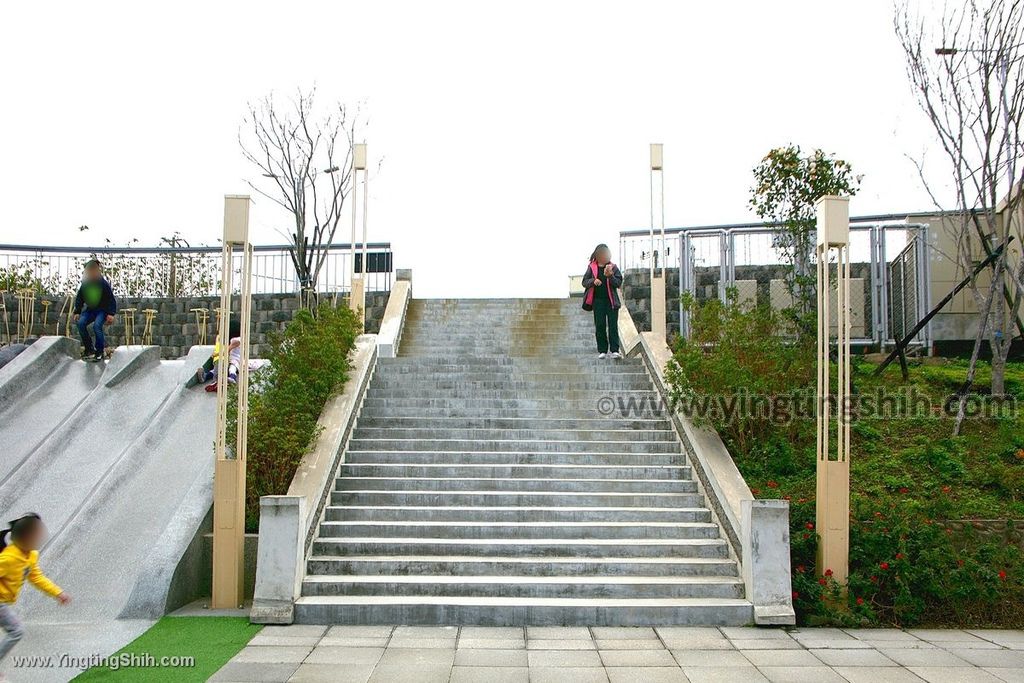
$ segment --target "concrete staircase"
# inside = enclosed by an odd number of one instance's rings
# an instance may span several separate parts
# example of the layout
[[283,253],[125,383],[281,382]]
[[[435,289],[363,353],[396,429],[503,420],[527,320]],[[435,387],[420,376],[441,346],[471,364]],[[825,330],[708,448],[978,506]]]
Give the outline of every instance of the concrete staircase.
[[[656,407],[659,399],[640,360],[597,360],[590,316],[579,309],[580,300],[412,300],[398,358],[379,360],[314,545],[296,609],[296,621],[308,623],[536,625],[746,624],[753,619],[736,563],[700,492],[670,421]],[[623,416],[617,402],[632,400],[644,408]],[[615,401],[616,413],[604,415],[609,401]]]

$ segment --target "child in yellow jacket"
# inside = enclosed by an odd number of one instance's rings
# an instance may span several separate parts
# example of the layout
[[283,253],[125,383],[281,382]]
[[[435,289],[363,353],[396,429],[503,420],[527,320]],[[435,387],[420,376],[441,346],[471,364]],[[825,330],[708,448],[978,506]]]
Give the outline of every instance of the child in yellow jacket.
[[[0,533],[0,587],[0,627],[6,632],[6,636],[0,643],[0,661],[4,658],[23,636],[22,624],[13,608],[26,578],[38,589],[55,598],[62,604],[67,604],[71,599],[65,592],[44,575],[38,566],[38,549],[45,536],[45,527],[39,515],[31,513],[11,522],[10,528]],[[6,546],[5,537],[9,534],[12,542]]]

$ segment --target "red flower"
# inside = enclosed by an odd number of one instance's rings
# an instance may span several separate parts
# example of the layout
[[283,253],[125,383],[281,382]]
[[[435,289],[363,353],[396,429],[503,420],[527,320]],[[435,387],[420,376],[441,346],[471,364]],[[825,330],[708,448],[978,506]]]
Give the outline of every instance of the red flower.
[[783,496],[783,500],[787,501],[791,501],[791,496],[787,495],[785,496]]
[[865,603],[864,602],[863,598],[859,597],[857,598],[856,599],[856,604],[858,605],[862,605]]
[[794,600],[798,599],[800,594],[796,591],[793,591],[792,594],[792,599]]
[[946,485],[941,488],[942,493],[947,493],[947,494],[951,492],[951,487],[948,485]]
[[906,487],[901,487],[899,490],[900,493],[903,494],[909,493],[909,489]]
[[802,504],[806,503],[808,499],[806,498],[799,498],[797,502],[798,504]]
[[805,572],[806,568],[804,565],[797,565],[796,570],[797,572],[801,574]]
[[895,559],[897,560],[901,560],[905,557],[903,553],[898,553],[895,555]]
[[1002,570],[998,573],[1000,580],[1004,581],[1007,579],[1007,575],[1006,571]]
[[829,577],[833,575],[833,570],[829,569],[826,569],[824,573],[825,576],[829,576]]
[[824,586],[828,583],[827,582],[826,578],[822,577],[818,579],[818,583],[823,586]]
[[773,489],[778,487],[778,483],[772,480],[767,481],[767,485],[769,488],[773,488]]
[[814,524],[810,522],[809,521],[806,525],[806,528],[809,530],[813,530],[814,528]]
[[888,570],[890,565],[886,562],[881,562],[879,565],[880,569],[884,571]]
[[756,495],[755,496],[760,494],[760,489],[756,488],[752,488],[751,491],[752,495]]
[[804,540],[806,540],[810,538],[810,534],[809,534],[805,532],[802,537],[803,537]]
[[877,583],[878,581],[878,577],[874,575],[873,574],[870,578],[870,581],[874,583]]

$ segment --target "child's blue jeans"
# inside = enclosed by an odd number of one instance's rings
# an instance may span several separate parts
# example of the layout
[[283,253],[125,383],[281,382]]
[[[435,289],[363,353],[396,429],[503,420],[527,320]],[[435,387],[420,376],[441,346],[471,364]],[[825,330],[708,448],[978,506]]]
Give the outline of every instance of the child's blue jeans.
[[0,603],[0,627],[5,633],[3,640],[0,640],[0,660],[2,660],[11,649],[20,641],[23,636],[23,628],[20,620],[15,612],[12,604]]
[[[87,353],[102,352],[105,347],[105,339],[103,331],[103,326],[106,321],[106,313],[103,311],[86,310],[81,313],[77,325],[83,344]],[[95,334],[95,347],[89,332],[90,325],[93,329]]]

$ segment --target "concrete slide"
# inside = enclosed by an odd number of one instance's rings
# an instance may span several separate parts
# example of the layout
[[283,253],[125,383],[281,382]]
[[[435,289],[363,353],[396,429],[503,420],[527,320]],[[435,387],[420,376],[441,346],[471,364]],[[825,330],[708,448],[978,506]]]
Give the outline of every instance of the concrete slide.
[[[160,361],[158,347],[119,347],[107,363],[88,364],[77,359],[78,345],[70,339],[46,336],[0,369],[0,514],[3,522],[30,511],[40,513],[51,534],[41,553],[41,568],[73,597],[74,603],[65,608],[27,586],[18,605],[26,623],[27,636],[12,655],[107,655],[126,643],[167,611],[174,570],[206,518],[212,502],[213,445],[215,426],[215,398],[200,388],[185,389],[185,380],[211,353],[212,347],[194,347],[184,360]],[[31,680],[64,680],[75,674],[72,669],[20,672]],[[7,660],[2,668],[14,677],[18,673]]]

